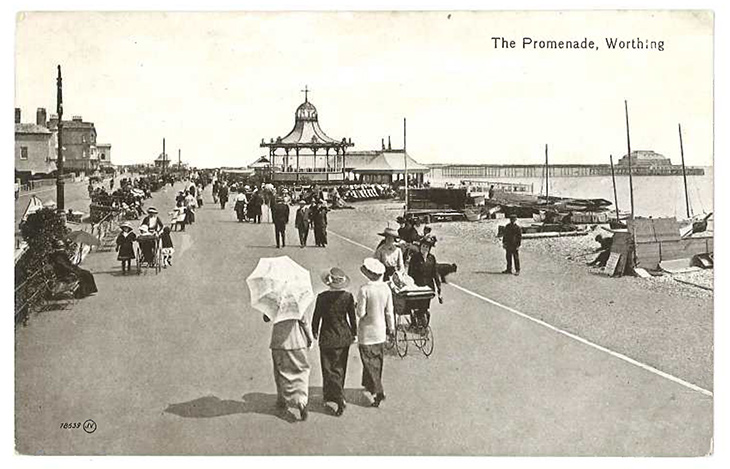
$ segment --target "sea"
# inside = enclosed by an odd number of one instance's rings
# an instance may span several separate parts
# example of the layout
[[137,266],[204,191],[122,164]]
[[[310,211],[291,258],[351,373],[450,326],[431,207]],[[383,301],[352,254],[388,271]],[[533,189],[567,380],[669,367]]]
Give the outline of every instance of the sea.
[[[679,219],[687,218],[683,176],[633,176],[634,212],[636,216],[649,217],[675,217]],[[611,210],[615,210],[612,180],[610,176],[594,176],[590,177],[550,177],[549,182],[549,196],[584,198],[604,198],[612,203]],[[713,213],[714,180],[713,167],[703,167],[706,173],[702,176],[687,176],[687,193],[689,197],[690,215],[697,215]],[[616,176],[616,190],[619,209],[622,213],[629,212],[631,208],[629,182],[628,176]],[[537,195],[545,195],[545,182],[543,178],[467,178],[471,180],[533,184],[533,192]],[[430,180],[432,186],[437,187],[452,183],[458,186],[462,178],[439,178]]]

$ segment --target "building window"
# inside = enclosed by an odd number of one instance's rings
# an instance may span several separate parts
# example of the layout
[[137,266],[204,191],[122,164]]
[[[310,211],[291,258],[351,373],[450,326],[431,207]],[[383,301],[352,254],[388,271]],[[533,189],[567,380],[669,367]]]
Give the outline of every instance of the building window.
[[27,160],[28,158],[28,148],[23,146],[19,149],[21,150],[20,155],[20,159],[23,160]]
[[103,153],[101,153],[100,159],[103,160],[105,160],[105,154]]

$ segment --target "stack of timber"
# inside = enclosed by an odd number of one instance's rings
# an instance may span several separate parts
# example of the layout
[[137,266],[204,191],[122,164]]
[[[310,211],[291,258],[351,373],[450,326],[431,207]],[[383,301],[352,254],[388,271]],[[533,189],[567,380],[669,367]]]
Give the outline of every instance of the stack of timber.
[[629,231],[632,235],[635,245],[636,266],[649,270],[660,270],[660,262],[682,259],[692,259],[697,256],[714,254],[714,240],[712,234],[706,233],[699,233],[683,238],[680,234],[680,225],[674,217],[668,218],[636,218],[627,222]]

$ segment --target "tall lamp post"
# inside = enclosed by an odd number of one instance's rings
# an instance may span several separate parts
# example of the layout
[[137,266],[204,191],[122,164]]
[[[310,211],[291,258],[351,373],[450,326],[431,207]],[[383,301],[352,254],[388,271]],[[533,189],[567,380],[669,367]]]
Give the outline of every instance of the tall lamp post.
[[57,176],[56,180],[57,196],[57,208],[61,211],[65,210],[64,183],[63,173],[64,171],[63,148],[62,135],[63,122],[62,83],[61,67],[59,64],[57,67],[58,72],[57,77],[57,112],[58,116],[57,131],[57,141],[58,145],[57,160]]

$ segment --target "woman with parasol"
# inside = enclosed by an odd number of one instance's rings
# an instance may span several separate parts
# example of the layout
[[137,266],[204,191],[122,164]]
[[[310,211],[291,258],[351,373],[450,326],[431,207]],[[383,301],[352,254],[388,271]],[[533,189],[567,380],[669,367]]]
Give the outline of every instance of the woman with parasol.
[[251,296],[251,305],[263,314],[263,322],[273,322],[270,344],[277,395],[276,405],[281,411],[293,406],[299,409],[301,421],[307,420],[308,388],[310,368],[306,352],[313,345],[313,335],[305,313],[314,299],[309,272],[286,256],[275,258],[261,258],[254,272],[247,278]]

